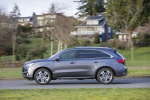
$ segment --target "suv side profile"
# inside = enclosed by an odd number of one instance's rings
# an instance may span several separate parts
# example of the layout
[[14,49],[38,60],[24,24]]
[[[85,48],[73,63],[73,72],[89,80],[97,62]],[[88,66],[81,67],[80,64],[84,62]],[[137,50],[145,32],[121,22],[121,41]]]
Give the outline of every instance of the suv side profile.
[[95,79],[100,83],[104,84],[108,84],[112,82],[114,78],[114,76],[118,77],[119,76],[125,76],[127,73],[127,69],[125,66],[125,58],[115,50],[111,48],[105,47],[76,47],[74,48],[67,49],[59,52],[47,59],[34,60],[26,62],[23,67],[22,70],[23,77],[28,79],[30,80],[34,80],[39,84],[48,84],[51,80],[55,80],[59,78],[72,79]]

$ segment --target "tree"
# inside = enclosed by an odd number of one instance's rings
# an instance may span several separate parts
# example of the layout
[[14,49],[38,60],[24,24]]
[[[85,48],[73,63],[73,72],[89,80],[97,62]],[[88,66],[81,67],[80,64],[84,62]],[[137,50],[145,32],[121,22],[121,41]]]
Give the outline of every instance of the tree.
[[78,14],[80,17],[88,15],[94,16],[98,13],[101,13],[105,11],[104,0],[81,0],[77,1],[74,1],[79,3],[82,5],[77,8],[77,9],[80,11],[75,14]]
[[12,46],[13,52],[12,55],[13,53],[12,60],[12,66],[14,66],[15,56],[16,45],[16,41],[17,27],[18,27],[17,24],[17,18],[21,15],[20,12],[19,7],[15,2],[12,12],[11,10],[9,17],[10,15],[11,25],[13,26],[12,29],[13,29],[12,34]]
[[71,17],[67,17],[62,14],[64,13],[57,13],[61,10],[65,8],[57,6],[55,5],[57,4],[52,3],[49,9],[49,14],[53,16],[55,18],[51,18],[47,19],[47,23],[45,23],[45,32],[46,36],[50,41],[50,55],[54,54],[53,53],[53,44],[54,40],[57,40],[58,46],[57,44],[58,48],[57,46],[57,51],[59,51],[63,49],[68,47],[68,46],[71,42],[70,43],[71,39],[70,32],[73,30],[77,20],[75,18]]
[[[150,43],[150,22],[149,23],[147,23],[144,25],[145,26],[139,27],[136,30],[139,33],[137,34],[137,40],[138,40],[139,44],[142,44],[142,42],[146,42],[145,44],[147,44]],[[144,43],[143,43],[144,44]]]
[[139,21],[142,20],[144,18],[145,19],[144,17],[148,17],[145,13],[145,16],[143,17],[142,12],[144,11],[144,4],[143,0],[107,0],[106,11],[106,16],[108,20],[109,25],[112,27],[117,30],[120,30],[126,33],[128,42],[127,45],[130,49],[131,47],[131,57],[133,62],[133,47],[132,34],[135,29],[140,25],[144,23],[145,22]]
[[0,56],[3,55],[8,55],[12,54],[11,51],[12,53],[11,42],[11,30],[10,26],[9,19],[6,15],[2,7],[0,7]]

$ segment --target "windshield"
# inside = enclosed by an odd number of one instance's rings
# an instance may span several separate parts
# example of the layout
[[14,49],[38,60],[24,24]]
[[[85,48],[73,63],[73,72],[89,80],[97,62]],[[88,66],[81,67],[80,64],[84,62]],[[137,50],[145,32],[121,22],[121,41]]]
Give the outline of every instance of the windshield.
[[50,57],[48,58],[50,59],[54,57],[59,54],[59,53],[63,51],[64,50],[61,51],[56,53]]

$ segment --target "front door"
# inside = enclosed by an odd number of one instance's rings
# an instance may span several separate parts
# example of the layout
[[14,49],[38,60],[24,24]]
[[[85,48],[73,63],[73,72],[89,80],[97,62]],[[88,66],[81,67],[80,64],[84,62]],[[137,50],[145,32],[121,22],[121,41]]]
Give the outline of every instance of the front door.
[[56,61],[54,61],[54,70],[53,71],[54,77],[58,78],[61,77],[75,77],[76,75],[76,71],[75,58],[74,60],[76,53],[76,51],[74,50],[68,50],[70,51],[66,51],[61,54],[58,56],[58,60]]

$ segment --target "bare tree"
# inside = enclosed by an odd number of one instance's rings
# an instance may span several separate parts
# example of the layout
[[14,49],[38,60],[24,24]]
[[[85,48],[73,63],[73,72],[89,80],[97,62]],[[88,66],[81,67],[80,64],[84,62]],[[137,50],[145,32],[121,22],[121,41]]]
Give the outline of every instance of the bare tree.
[[21,15],[20,12],[19,7],[15,2],[12,12],[11,10],[9,17],[10,15],[11,25],[13,26],[12,29],[13,30],[12,33],[12,45],[13,51],[12,54],[13,52],[12,61],[12,66],[14,66],[15,58],[16,42],[16,38],[17,30],[18,25],[17,27],[17,18]]
[[133,50],[134,46],[133,48],[132,34],[135,29],[140,25],[141,25],[142,22],[139,22],[143,19],[142,16],[143,14],[142,13],[144,8],[143,4],[143,0],[108,0],[107,2],[106,9],[107,7],[106,12],[106,16],[110,25],[115,29],[119,30],[119,29],[126,33],[127,37],[128,37],[127,40],[128,41],[127,44],[128,47],[131,48],[131,58],[133,62]]
[[141,37],[139,38],[144,38],[145,33],[146,34],[149,34],[150,36],[150,22],[148,23],[146,23],[143,27],[139,27],[135,30],[137,31],[139,36]]

